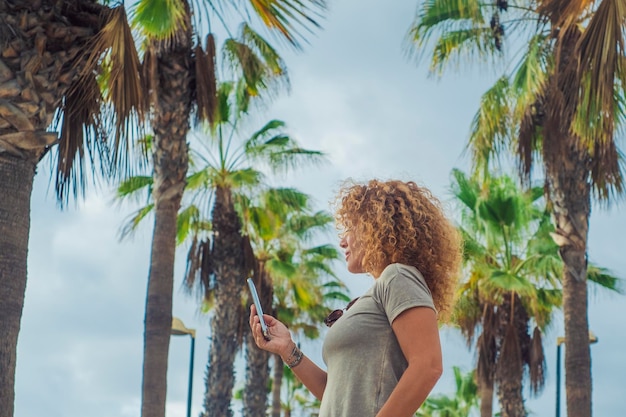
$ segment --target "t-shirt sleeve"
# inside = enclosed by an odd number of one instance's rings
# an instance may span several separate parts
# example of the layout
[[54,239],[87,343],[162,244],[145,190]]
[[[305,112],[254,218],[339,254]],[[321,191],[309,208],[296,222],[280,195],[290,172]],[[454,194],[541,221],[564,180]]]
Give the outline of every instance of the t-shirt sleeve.
[[419,272],[414,268],[396,264],[392,264],[386,268],[376,282],[375,297],[380,303],[387,316],[390,324],[403,312],[414,307],[426,307],[431,308],[436,312],[431,293],[425,281]]

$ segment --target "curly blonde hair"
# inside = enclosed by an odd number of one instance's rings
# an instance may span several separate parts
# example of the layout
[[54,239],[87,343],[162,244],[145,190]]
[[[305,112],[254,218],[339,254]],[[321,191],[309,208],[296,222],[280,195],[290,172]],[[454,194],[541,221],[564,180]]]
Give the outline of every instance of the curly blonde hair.
[[460,273],[462,258],[461,238],[456,228],[445,216],[441,204],[428,189],[418,186],[414,181],[404,182],[395,180],[383,181],[374,179],[362,184],[348,180],[340,189],[337,197],[335,217],[338,227],[343,233],[354,232],[363,251],[362,268],[377,277],[391,263],[400,263],[416,267],[422,274],[432,294],[435,307],[439,312],[439,321],[445,321],[449,316],[453,303],[454,293]]

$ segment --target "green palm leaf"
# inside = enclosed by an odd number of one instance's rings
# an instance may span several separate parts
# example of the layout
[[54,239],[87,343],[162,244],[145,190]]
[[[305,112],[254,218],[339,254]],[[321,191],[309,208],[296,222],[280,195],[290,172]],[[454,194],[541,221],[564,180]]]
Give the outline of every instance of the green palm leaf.
[[122,181],[119,185],[116,191],[117,197],[121,199],[138,195],[136,194],[143,190],[148,189],[149,194],[153,184],[153,178],[150,176],[134,176]]
[[492,160],[492,155],[497,155],[507,148],[512,128],[510,94],[510,85],[507,77],[501,77],[481,98],[479,109],[474,117],[470,129],[470,134],[469,145],[472,151],[472,158],[477,171],[487,171]]
[[133,18],[133,22],[137,28],[141,28],[144,36],[153,38],[161,41],[174,39],[179,32],[185,25],[185,2],[178,0],[140,0],[132,7],[131,11]]

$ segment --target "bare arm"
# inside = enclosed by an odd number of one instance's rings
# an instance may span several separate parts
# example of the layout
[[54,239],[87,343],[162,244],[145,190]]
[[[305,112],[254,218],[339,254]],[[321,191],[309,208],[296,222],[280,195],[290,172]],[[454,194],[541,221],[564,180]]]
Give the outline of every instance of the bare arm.
[[[254,305],[251,305],[250,324],[255,342],[259,348],[280,355],[284,362],[288,362],[293,359],[291,356],[296,343],[292,340],[290,332],[284,324],[273,317],[269,315],[264,314],[264,318],[268,327],[268,331],[270,336],[270,341],[266,340],[263,336],[259,319]],[[316,398],[321,399],[326,385],[327,375],[325,371],[320,368],[306,356],[303,356],[301,361],[291,369],[298,378]]]
[[435,311],[426,307],[416,307],[407,310],[400,314],[392,323],[392,327],[405,357],[408,362],[408,366],[389,398],[376,417],[411,417],[425,400],[442,374],[442,355]]

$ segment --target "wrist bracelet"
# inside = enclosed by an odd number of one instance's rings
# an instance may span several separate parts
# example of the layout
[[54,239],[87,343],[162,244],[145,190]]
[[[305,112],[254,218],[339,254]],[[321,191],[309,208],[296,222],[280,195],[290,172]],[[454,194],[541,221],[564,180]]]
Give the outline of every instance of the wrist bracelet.
[[292,358],[297,354],[298,350],[298,348],[296,344],[294,343],[292,350],[290,354],[287,358],[288,359],[284,359],[284,363],[285,361],[286,363],[291,362]]
[[291,353],[288,358],[284,361],[290,369],[298,365],[301,361],[304,355],[303,354],[298,348],[296,344],[294,342],[294,346]]

